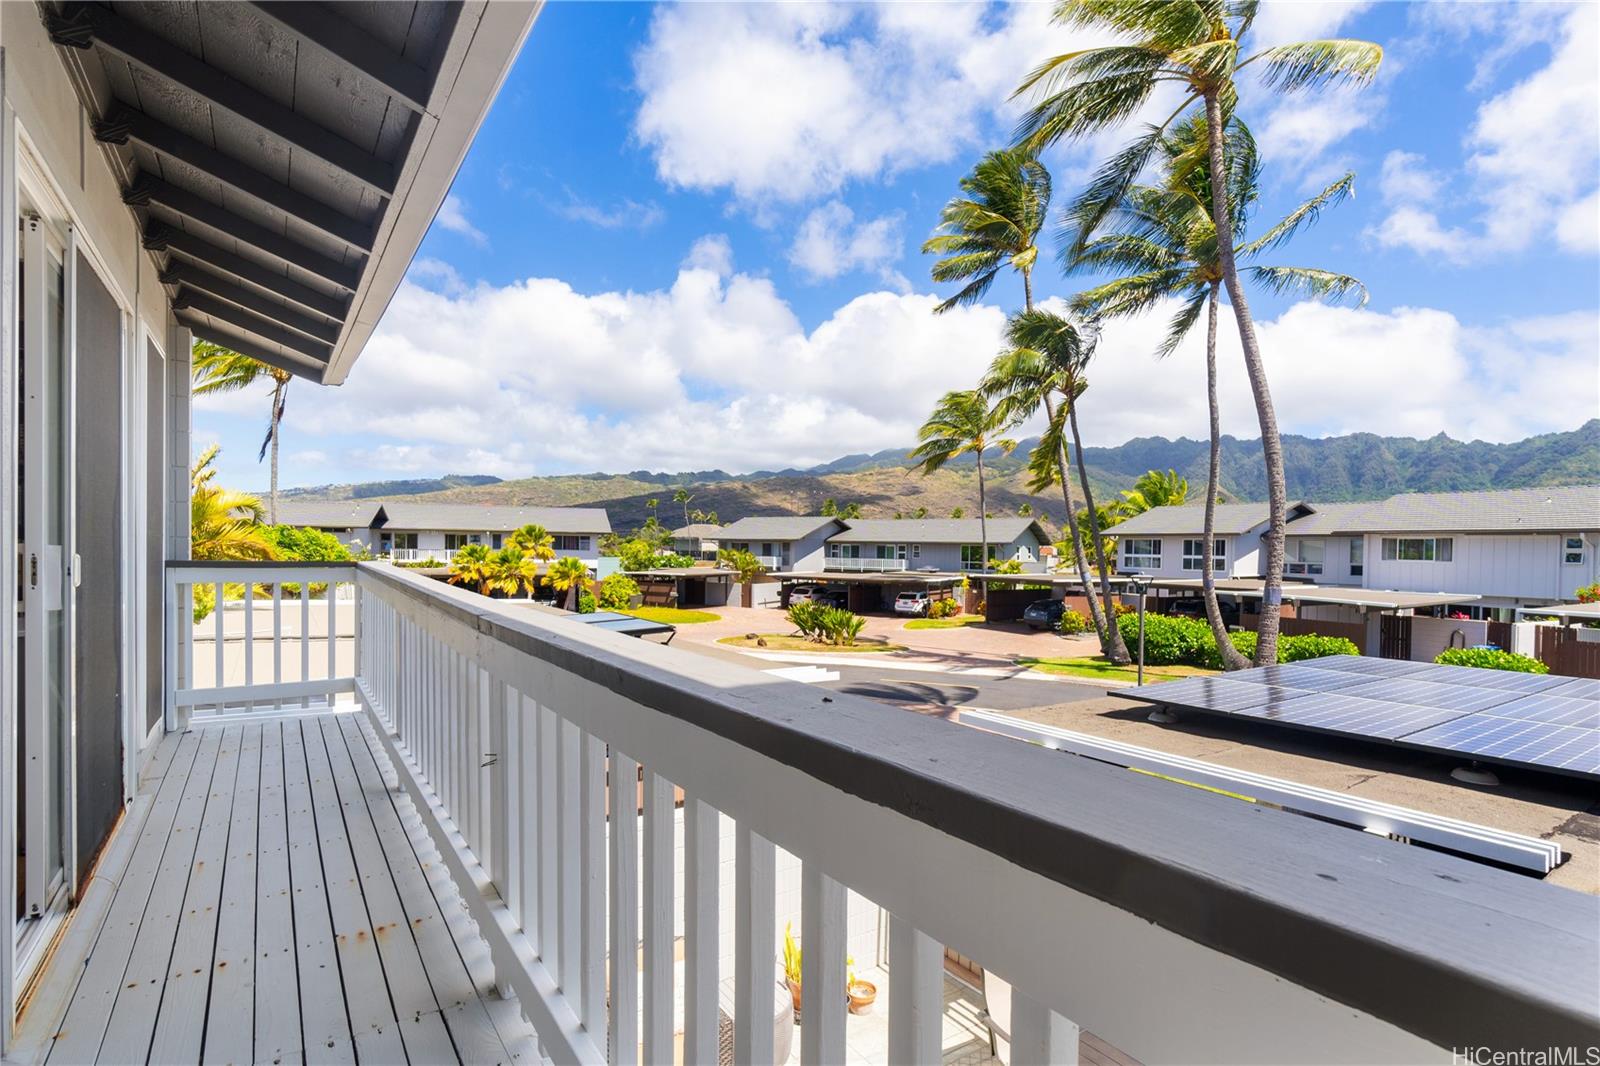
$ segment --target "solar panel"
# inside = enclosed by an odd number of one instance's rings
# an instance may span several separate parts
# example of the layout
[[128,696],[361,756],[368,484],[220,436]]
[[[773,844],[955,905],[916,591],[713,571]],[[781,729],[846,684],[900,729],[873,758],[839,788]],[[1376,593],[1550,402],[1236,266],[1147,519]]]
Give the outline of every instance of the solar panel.
[[1391,677],[1425,672],[1431,664],[1397,660],[1346,655],[1336,655],[1315,659],[1305,660],[1297,665],[1326,670],[1345,671],[1383,677]]
[[1418,749],[1600,778],[1600,681],[1348,656],[1333,656],[1230,673],[1220,677],[1197,677],[1123,690],[1117,694],[1174,707],[1401,745]]

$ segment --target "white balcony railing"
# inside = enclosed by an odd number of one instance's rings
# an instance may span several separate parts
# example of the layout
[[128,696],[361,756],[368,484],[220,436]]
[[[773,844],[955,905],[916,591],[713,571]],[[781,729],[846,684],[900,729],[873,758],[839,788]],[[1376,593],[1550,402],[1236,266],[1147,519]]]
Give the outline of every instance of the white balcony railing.
[[[327,691],[353,685],[490,947],[497,983],[514,990],[553,1062],[670,1062],[681,1030],[686,1063],[718,1061],[721,986],[730,984],[735,1062],[774,1062],[774,1027],[738,1020],[768,1017],[778,979],[776,873],[780,853],[799,863],[798,933],[804,946],[801,1062],[845,1062],[847,898],[865,897],[888,914],[887,1062],[939,1060],[945,945],[1011,985],[1011,1055],[1018,1064],[1075,1059],[1079,1024],[1141,1061],[1448,1061],[1450,1047],[1589,1047],[1596,1039],[1592,976],[1600,959],[1591,898],[1469,862],[1053,752],[959,725],[504,605],[397,568],[362,564],[339,572],[354,579],[353,678],[336,676],[341,636],[332,645]],[[174,569],[173,592],[194,581],[283,582],[283,571]],[[719,955],[719,916],[732,908],[732,957]],[[724,819],[733,824],[731,869],[720,851]],[[682,821],[682,895],[673,886]],[[213,700],[262,696],[223,689]],[[188,692],[174,711],[204,703]]]
[[389,558],[395,562],[411,562],[424,561],[432,559],[446,565],[455,553],[455,549],[432,548],[428,549],[412,548],[394,548],[389,551]]
[[826,557],[824,567],[826,571],[849,572],[896,572],[908,570],[907,560],[902,559],[892,559],[872,557],[841,557]]

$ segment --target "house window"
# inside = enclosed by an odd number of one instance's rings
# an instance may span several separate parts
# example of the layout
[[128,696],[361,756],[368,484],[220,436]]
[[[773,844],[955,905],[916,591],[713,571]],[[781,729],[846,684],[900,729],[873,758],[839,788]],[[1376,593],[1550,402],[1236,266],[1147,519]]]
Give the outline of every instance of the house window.
[[1400,538],[1384,537],[1381,542],[1382,558],[1386,561],[1430,561],[1449,562],[1453,560],[1453,538]]
[[465,547],[469,543],[469,539],[466,534],[454,533],[445,533],[444,538],[445,550],[453,552]]
[[1292,539],[1286,543],[1284,570],[1284,575],[1301,576],[1316,576],[1323,574],[1324,564],[1325,546],[1322,542],[1299,539]]
[[920,558],[920,544],[913,544],[911,547],[911,556],[913,559]]
[[575,552],[588,550],[590,538],[586,536],[572,535],[554,535],[553,540],[554,550]]
[[1585,547],[1583,538],[1579,536],[1564,537],[1563,556],[1563,564],[1580,565],[1585,562]]
[[[962,546],[961,552],[963,569],[982,569],[984,565],[981,545],[970,544]],[[989,555],[990,560],[996,558],[996,547],[991,545]]]
[[393,534],[393,547],[397,549],[406,549],[415,550],[418,545],[418,535],[414,532],[408,533],[397,533]]
[[[1203,570],[1203,539],[1196,538],[1183,540],[1182,570],[1198,572]],[[1212,564],[1214,572],[1226,570],[1226,540],[1218,537],[1213,543],[1213,560]]]
[[1161,539],[1136,538],[1123,541],[1123,568],[1131,570],[1159,569],[1161,565]]
[[1364,568],[1364,538],[1355,538],[1350,541],[1349,550],[1349,568],[1351,576],[1358,577],[1363,576]]
[[500,533],[493,533],[491,536],[491,545],[493,549],[498,550],[503,547],[503,535]]
[[760,554],[765,557],[770,557],[774,555],[772,543],[767,542],[762,544],[762,550]]
[[831,558],[860,558],[860,544],[829,544],[828,553]]

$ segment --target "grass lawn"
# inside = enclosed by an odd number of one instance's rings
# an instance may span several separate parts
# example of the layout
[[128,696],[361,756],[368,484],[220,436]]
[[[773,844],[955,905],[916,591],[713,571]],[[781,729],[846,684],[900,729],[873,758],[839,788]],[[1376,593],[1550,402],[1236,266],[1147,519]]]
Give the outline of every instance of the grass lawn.
[[984,623],[986,619],[982,616],[976,615],[959,615],[945,618],[919,618],[908,621],[903,628],[910,630],[924,630],[958,628],[963,626]]
[[639,607],[619,612],[655,622],[677,625],[712,622],[720,620],[720,616],[711,612],[669,607]]
[[[842,646],[816,643],[794,634],[769,634],[759,634],[755,639],[747,635],[721,638],[717,643],[743,648],[761,648],[765,650],[832,654],[837,653],[871,653],[901,651],[906,649],[903,645],[892,644],[877,638],[859,637],[854,645]],[[764,645],[757,640],[765,641]]]
[[[1017,664],[1045,673],[1092,678],[1137,681],[1137,665],[1117,666],[1110,663],[1101,655],[1063,658],[1039,658],[1021,657],[1015,660]],[[1147,665],[1145,669],[1146,680],[1170,680],[1184,677],[1215,675],[1217,671],[1181,665],[1151,666]]]

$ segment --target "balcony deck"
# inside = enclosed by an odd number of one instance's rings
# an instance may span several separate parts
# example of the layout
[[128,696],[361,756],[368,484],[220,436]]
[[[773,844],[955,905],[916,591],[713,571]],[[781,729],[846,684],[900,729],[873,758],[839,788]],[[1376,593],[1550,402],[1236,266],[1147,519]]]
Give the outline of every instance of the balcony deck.
[[[536,1062],[533,1032],[516,1001],[495,995],[489,954],[407,796],[393,786],[393,769],[362,714],[315,714],[235,724],[218,723],[168,735],[159,743],[140,784],[142,821],[122,827],[138,834],[121,870],[98,871],[116,884],[97,932],[73,926],[66,936],[92,936],[92,950],[82,967],[56,965],[27,1010],[65,1016],[24,1018],[47,1027],[48,1062]],[[73,956],[64,943],[57,962]]]

